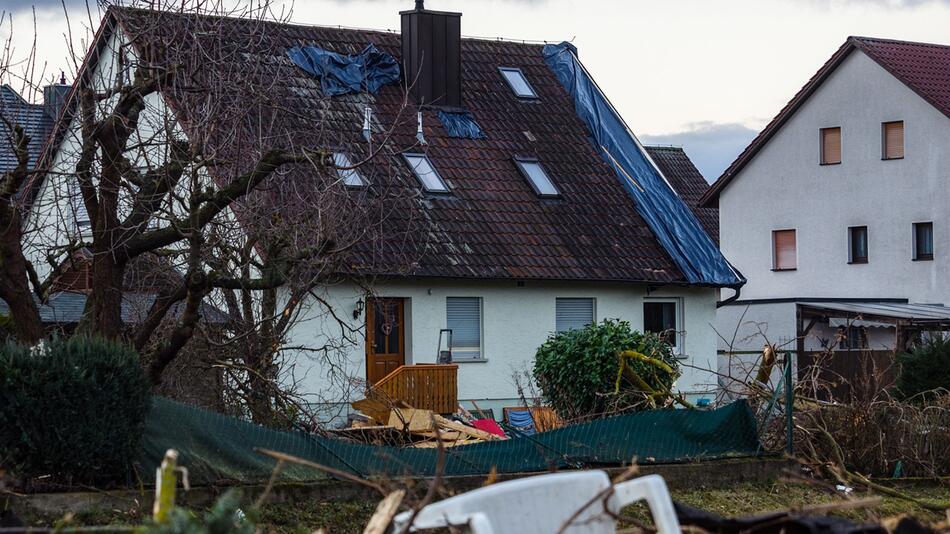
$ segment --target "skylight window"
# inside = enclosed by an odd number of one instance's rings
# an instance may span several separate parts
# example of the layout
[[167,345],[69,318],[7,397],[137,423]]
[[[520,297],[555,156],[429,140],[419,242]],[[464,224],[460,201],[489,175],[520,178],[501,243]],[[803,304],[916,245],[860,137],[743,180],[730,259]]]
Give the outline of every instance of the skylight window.
[[536,159],[516,158],[515,162],[519,169],[531,185],[537,194],[542,197],[560,197],[560,192]]
[[531,99],[538,98],[536,93],[528,82],[522,71],[518,68],[500,67],[499,70],[517,97],[522,98],[529,98]]
[[334,165],[339,179],[348,187],[364,187],[368,185],[368,181],[355,169],[348,167],[354,167],[349,158],[345,153],[335,152],[333,156]]
[[407,163],[421,183],[425,190],[429,192],[440,193],[444,193],[449,191],[447,186],[433,166],[428,158],[425,154],[405,153],[403,155]]

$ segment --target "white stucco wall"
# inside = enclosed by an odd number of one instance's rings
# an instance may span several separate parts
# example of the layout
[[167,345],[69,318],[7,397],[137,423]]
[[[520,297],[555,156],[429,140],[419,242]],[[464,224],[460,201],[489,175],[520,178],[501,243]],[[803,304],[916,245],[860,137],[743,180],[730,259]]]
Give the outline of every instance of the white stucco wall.
[[[446,327],[446,297],[482,297],[484,362],[459,362],[459,399],[476,400],[481,408],[494,408],[499,415],[501,407],[513,405],[518,396],[512,375],[519,370],[531,368],[536,348],[555,330],[555,297],[596,298],[596,319],[619,318],[630,321],[633,328],[643,330],[643,297],[670,297],[682,299],[685,335],[683,373],[676,386],[692,398],[710,396],[717,379],[708,371],[716,368],[714,321],[716,293],[715,289],[666,287],[647,293],[646,286],[592,283],[525,282],[522,288],[514,281],[474,281],[433,279],[395,282],[377,285],[377,295],[406,298],[407,344],[407,363],[435,362],[439,330]],[[322,355],[297,353],[294,357],[300,389],[311,394],[313,402],[331,402],[340,398],[361,399],[358,387],[349,391]],[[336,322],[324,314],[322,307],[312,304],[292,332],[288,345],[319,346],[341,331]],[[363,293],[350,285],[327,288],[322,297],[335,308],[337,316],[352,319],[352,312]],[[344,354],[338,355],[333,363],[346,360],[346,374],[365,379],[365,347],[361,329]],[[350,322],[353,328],[361,328],[365,317]]]
[[[806,298],[905,298],[911,302],[950,304],[950,120],[860,51],[854,51],[788,121],[719,196],[721,250],[748,279],[740,299]],[[796,271],[772,272],[772,230],[796,228],[798,263]],[[771,322],[769,332],[775,337],[794,337],[794,306],[788,307],[790,318],[767,306],[755,306],[747,312],[747,320]],[[881,160],[882,122],[904,120],[905,159]],[[819,166],[819,128],[841,127],[842,164]],[[934,261],[913,261],[912,223],[934,221]],[[868,226],[869,264],[848,264],[848,226]],[[717,329],[730,332],[735,328],[737,308],[725,307],[717,315]]]

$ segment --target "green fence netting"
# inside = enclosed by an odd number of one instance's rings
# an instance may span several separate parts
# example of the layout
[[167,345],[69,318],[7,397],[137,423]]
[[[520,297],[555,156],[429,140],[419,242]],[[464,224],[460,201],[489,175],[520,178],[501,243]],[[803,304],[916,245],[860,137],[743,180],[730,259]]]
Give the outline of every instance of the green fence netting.
[[[633,413],[566,427],[533,436],[447,448],[444,475],[485,475],[494,467],[500,473],[534,472],[558,468],[615,466],[629,463],[635,456],[640,463],[669,463],[729,457],[756,456],[760,450],[755,421],[747,402],[739,401],[715,410],[658,410]],[[267,480],[274,466],[274,460],[254,452],[255,447],[275,450],[361,476],[432,476],[436,467],[437,450],[368,445],[302,433],[278,431],[156,396],[146,423],[143,454],[139,463],[143,474],[151,477],[167,449],[174,448],[180,452],[179,464],[188,467],[192,483],[244,482],[251,483]],[[325,478],[322,474],[310,468],[289,465],[282,473],[283,480],[307,481]]]

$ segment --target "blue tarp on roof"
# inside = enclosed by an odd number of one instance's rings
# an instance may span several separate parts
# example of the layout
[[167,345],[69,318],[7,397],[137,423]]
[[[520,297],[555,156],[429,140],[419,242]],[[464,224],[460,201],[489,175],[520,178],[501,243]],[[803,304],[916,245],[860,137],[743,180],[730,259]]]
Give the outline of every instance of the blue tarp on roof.
[[477,139],[484,139],[486,136],[469,111],[439,111],[437,115],[449,136],[456,138]]
[[602,156],[611,165],[634,200],[638,212],[690,283],[722,287],[739,287],[746,281],[734,270],[702,227],[694,215],[650,161],[621,118],[580,63],[573,45],[565,42],[557,45],[546,45],[543,50],[545,61],[561,83],[574,99],[576,112],[588,127]]
[[373,44],[369,44],[359,55],[345,55],[329,51],[316,46],[292,47],[287,52],[291,60],[299,67],[320,79],[322,92],[327,96],[334,96],[360,92],[364,90],[374,94],[384,85],[398,82],[400,78],[399,64],[392,55],[379,51]]

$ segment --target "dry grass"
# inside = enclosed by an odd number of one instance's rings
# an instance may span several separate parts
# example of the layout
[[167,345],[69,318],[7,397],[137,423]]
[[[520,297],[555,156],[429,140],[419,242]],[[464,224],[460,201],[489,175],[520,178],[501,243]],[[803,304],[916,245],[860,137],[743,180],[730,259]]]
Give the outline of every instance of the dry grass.
[[[845,500],[842,495],[822,488],[785,482],[770,484],[744,484],[729,488],[706,488],[700,485],[695,488],[672,490],[674,500],[724,516],[738,516]],[[279,533],[309,533],[320,527],[327,527],[331,533],[360,533],[376,507],[376,501],[345,501],[264,505],[261,511],[262,532]],[[833,514],[857,521],[871,521],[906,513],[928,522],[935,522],[944,518],[940,514],[925,510],[911,503],[883,495],[881,506],[868,510],[839,510]],[[77,514],[71,521],[71,525],[120,525],[137,524],[142,518],[117,511],[100,511],[92,513]],[[930,482],[916,484],[902,483],[899,488],[913,496],[931,500],[950,500],[950,483],[940,484]],[[644,522],[646,518],[645,508],[636,504],[623,511],[630,527],[636,521]],[[36,516],[28,518],[31,526],[51,526],[62,518]],[[871,496],[875,494],[856,492],[853,496],[858,498]]]

